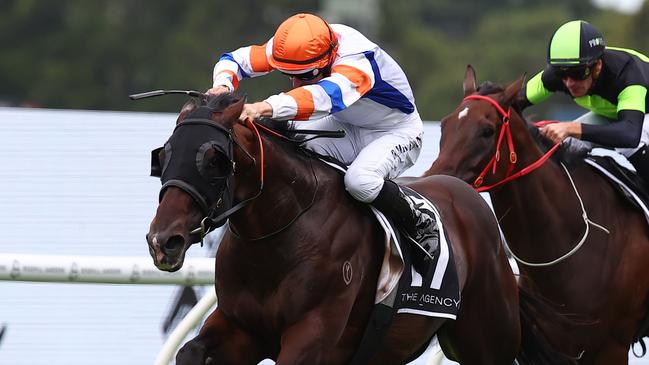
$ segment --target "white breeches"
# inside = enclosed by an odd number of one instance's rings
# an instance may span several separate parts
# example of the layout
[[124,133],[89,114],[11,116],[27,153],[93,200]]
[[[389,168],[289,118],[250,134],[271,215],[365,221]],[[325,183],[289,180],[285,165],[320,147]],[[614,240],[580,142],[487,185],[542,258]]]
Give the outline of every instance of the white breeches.
[[422,146],[423,124],[419,115],[416,111],[408,115],[400,113],[394,113],[389,116],[395,119],[391,122],[384,119],[380,121],[381,126],[373,129],[367,127],[372,124],[363,121],[362,126],[345,121],[333,114],[318,120],[303,122],[294,122],[297,129],[332,130],[344,130],[347,136],[343,138],[318,138],[307,142],[307,148],[321,154],[333,157],[349,166],[344,179],[346,190],[357,200],[368,203],[373,201],[379,193],[383,185],[385,179],[394,179],[409,167],[413,166],[419,155]]

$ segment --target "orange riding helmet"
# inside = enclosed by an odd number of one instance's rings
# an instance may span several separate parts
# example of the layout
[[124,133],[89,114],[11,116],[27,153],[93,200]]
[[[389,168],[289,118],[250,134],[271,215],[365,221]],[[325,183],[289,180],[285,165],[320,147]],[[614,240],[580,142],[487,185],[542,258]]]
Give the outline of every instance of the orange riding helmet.
[[319,69],[329,66],[335,57],[338,47],[337,37],[325,20],[315,15],[305,13],[301,13],[290,17],[279,26],[273,38],[272,54],[268,62],[272,67],[286,73],[297,74]]

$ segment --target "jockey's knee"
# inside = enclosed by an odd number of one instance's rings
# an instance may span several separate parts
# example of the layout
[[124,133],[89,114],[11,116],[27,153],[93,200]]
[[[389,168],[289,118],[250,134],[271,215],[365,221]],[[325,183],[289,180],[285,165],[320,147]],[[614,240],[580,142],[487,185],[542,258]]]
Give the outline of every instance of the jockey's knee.
[[359,168],[355,168],[351,166],[345,175],[344,180],[346,190],[357,200],[367,203],[371,203],[378,195],[384,183],[384,177],[377,172]]

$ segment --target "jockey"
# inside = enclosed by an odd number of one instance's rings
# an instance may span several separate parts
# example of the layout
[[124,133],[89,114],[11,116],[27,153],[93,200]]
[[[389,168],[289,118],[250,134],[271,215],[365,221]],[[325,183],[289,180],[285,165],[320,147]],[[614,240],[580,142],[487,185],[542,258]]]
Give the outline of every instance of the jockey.
[[[544,101],[556,90],[569,94],[577,104],[591,111],[573,121],[550,124],[540,128],[540,132],[555,143],[561,142],[568,137],[575,138],[565,141],[571,144],[582,144],[590,150],[595,144],[614,149],[626,157],[646,184],[649,184],[649,117],[647,113],[649,80],[649,57],[629,49],[606,47],[601,33],[590,24],[584,21],[577,20],[568,22],[557,29],[551,39],[548,49],[547,67],[528,81],[524,89],[524,96],[519,106],[524,107]],[[573,139],[580,139],[588,143],[581,143]]]
[[207,93],[214,94],[234,91],[243,78],[261,76],[277,69],[292,81],[293,90],[273,95],[260,102],[245,104],[240,119],[251,120],[266,117],[278,120],[292,120],[297,129],[345,130],[346,138],[319,138],[307,142],[307,148],[321,154],[333,157],[349,166],[343,181],[350,195],[359,201],[372,204],[403,227],[410,236],[431,252],[438,247],[435,218],[419,210],[392,180],[414,164],[419,155],[422,143],[423,124],[415,106],[413,94],[405,74],[397,63],[383,50],[356,30],[341,24],[330,24],[318,16],[310,14],[297,14],[284,21],[278,28],[273,37],[264,44],[243,47],[221,56],[213,70],[213,86]]

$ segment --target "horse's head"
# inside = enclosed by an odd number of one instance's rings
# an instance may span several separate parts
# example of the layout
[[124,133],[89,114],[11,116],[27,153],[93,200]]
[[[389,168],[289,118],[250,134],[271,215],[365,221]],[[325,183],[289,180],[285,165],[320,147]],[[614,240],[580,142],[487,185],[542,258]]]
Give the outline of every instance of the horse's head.
[[488,82],[476,89],[475,73],[473,68],[469,65],[466,70],[463,86],[464,92],[464,99],[453,112],[442,119],[441,128],[440,154],[426,174],[446,174],[455,176],[475,186],[482,183],[477,181],[486,169],[493,170],[495,180],[502,180],[509,171],[505,169],[494,169],[492,158],[498,161],[502,158],[510,164],[516,162],[516,155],[511,149],[511,134],[508,130],[510,117],[517,116],[520,120],[520,116],[513,106],[524,82],[524,76],[505,87],[501,87]]
[[[234,144],[239,143],[232,132],[245,102],[229,94],[225,94],[198,102],[191,100],[183,106],[172,135],[162,148],[152,151],[152,175],[161,177],[162,186],[159,196],[159,204],[156,214],[151,223],[147,239],[149,250],[158,269],[168,271],[176,271],[182,267],[186,250],[192,244],[201,240],[201,230],[197,230],[205,217],[217,217],[231,207],[234,169]],[[213,228],[225,223],[224,218],[209,228]]]

